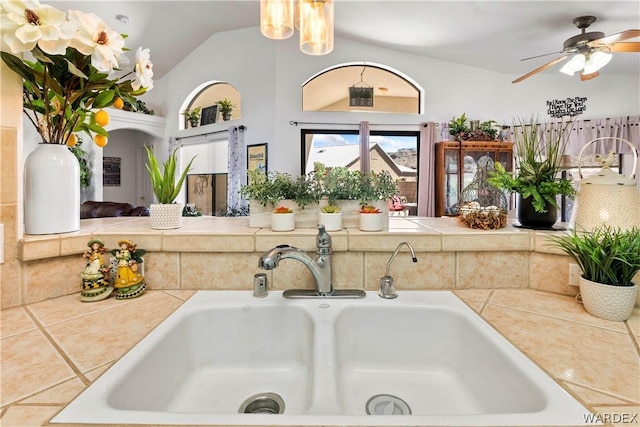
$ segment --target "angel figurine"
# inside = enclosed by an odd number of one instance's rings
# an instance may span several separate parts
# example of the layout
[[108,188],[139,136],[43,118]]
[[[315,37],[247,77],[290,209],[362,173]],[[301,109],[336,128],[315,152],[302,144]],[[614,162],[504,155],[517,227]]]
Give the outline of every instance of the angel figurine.
[[111,251],[117,262],[117,274],[115,280],[114,286],[116,290],[116,299],[130,299],[140,296],[146,288],[146,286],[143,275],[138,271],[140,266],[143,261],[142,256],[147,252],[143,249],[137,249],[135,244],[126,238],[118,242],[119,248]]
[[98,239],[93,239],[86,244],[90,248],[82,255],[86,260],[86,265],[83,271],[80,275],[82,279],[82,291],[80,297],[81,301],[86,302],[91,302],[103,300],[109,297],[114,289],[109,282],[109,277],[110,267],[105,262],[103,255],[105,251],[104,243]]

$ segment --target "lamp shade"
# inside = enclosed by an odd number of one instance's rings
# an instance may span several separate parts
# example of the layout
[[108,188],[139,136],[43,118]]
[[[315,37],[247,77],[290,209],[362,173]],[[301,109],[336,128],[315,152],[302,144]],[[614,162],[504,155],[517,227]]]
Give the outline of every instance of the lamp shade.
[[324,55],[333,51],[334,45],[334,7],[333,0],[300,0],[300,48],[302,52],[311,55]]
[[562,73],[573,76],[575,72],[579,71],[583,69],[585,64],[585,54],[578,53],[571,58],[560,70]]
[[572,214],[570,227],[576,230],[588,232],[603,224],[625,230],[640,226],[640,197],[637,191],[635,179],[635,173],[637,166],[637,152],[630,142],[620,138],[610,137],[603,137],[592,140],[583,147],[578,155],[579,174],[582,179],[580,163],[583,152],[593,142],[606,139],[615,139],[625,142],[632,148],[634,155],[632,174],[628,177],[617,173],[610,169],[611,162],[615,153],[611,152],[606,158],[602,159],[603,168],[599,172],[580,181]]
[[266,37],[279,40],[288,38],[294,34],[294,5],[293,0],[260,0],[260,25],[261,33]]
[[590,54],[588,60],[584,64],[584,74],[591,74],[596,72],[606,65],[611,59],[613,55],[612,54],[600,51],[595,51]]

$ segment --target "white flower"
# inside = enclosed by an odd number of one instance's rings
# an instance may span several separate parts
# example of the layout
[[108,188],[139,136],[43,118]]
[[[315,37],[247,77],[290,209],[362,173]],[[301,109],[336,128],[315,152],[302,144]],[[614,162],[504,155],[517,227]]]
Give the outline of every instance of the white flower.
[[137,90],[141,87],[148,89],[153,88],[153,80],[152,82],[153,73],[152,69],[153,65],[150,60],[150,50],[139,47],[136,52],[135,74],[136,76],[131,85],[134,90]]
[[46,53],[51,54],[64,54],[75,31],[73,24],[65,20],[65,14],[49,5],[40,5],[38,0],[4,0],[0,1],[1,8],[0,25],[3,30],[3,38],[13,53],[30,52],[36,45]]
[[125,45],[124,38],[118,33],[109,28],[98,16],[92,13],[84,13],[74,10],[69,10],[69,17],[71,22],[75,24],[77,28],[74,38],[70,40],[70,46],[74,48],[84,55],[91,55],[91,63],[98,71],[105,72],[109,72],[118,67],[118,57],[122,55]]

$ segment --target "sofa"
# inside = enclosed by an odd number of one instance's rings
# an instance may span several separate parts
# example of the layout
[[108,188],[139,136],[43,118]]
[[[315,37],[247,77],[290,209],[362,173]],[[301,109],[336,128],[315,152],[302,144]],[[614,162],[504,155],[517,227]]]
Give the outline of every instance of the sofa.
[[108,201],[87,201],[82,204],[80,210],[80,218],[83,219],[109,217],[132,216],[149,216],[149,209],[144,206],[135,206],[129,203],[114,202]]

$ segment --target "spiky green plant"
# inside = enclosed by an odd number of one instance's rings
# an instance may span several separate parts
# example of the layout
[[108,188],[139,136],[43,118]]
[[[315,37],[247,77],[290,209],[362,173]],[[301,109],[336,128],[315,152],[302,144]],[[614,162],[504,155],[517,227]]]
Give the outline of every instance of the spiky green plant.
[[341,212],[341,208],[335,205],[329,204],[322,207],[321,210],[324,213],[339,213]]
[[588,232],[580,232],[573,230],[565,235],[551,237],[553,243],[574,260],[582,270],[584,278],[591,281],[614,286],[633,286],[632,279],[640,270],[640,228],[636,227],[628,230],[624,230],[604,224]]
[[181,147],[176,147],[169,156],[169,158],[163,164],[162,172],[160,169],[158,161],[152,148],[145,146],[148,162],[146,166],[151,182],[153,190],[159,204],[172,204],[178,195],[188,172],[191,170],[191,166],[196,156],[192,158],[186,167],[182,172],[177,182],[176,181],[177,150]]
[[573,198],[575,194],[575,189],[571,180],[559,176],[561,163],[568,138],[567,132],[572,124],[563,122],[539,125],[539,121],[536,117],[532,117],[528,120],[519,119],[519,125],[523,131],[514,133],[515,165],[516,172],[509,172],[498,162],[495,166],[495,171],[491,173],[488,182],[496,188],[518,193],[525,199],[533,198],[532,204],[536,212],[543,213],[548,211],[547,206],[551,205],[558,208],[556,196],[561,195]]

